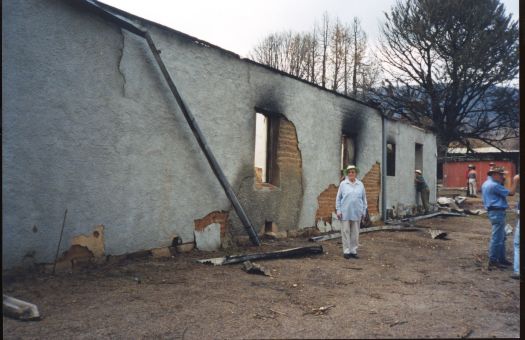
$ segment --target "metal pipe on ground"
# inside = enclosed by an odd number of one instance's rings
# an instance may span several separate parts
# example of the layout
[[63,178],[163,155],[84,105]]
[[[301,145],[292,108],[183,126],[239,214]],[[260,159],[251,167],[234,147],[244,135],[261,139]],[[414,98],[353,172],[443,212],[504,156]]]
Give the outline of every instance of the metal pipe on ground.
[[[364,228],[359,230],[360,234],[377,231],[420,231],[421,228],[414,227],[410,227],[399,225],[393,226],[384,226]],[[314,242],[326,241],[327,240],[339,238],[341,237],[340,231],[335,233],[325,235],[317,236],[309,238],[309,241]]]

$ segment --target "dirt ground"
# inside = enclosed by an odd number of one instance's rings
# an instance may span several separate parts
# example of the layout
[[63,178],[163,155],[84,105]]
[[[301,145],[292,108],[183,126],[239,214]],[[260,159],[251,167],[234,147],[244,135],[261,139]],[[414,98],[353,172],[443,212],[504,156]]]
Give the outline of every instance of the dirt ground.
[[[346,338],[493,337],[518,338],[520,334],[520,282],[510,278],[511,269],[486,270],[490,224],[485,216],[439,217],[415,222],[423,231],[370,232],[360,236],[359,259],[343,259],[340,239],[321,242],[325,254],[292,259],[256,261],[272,273],[271,277],[244,273],[240,264],[217,266],[198,264],[193,260],[226,255],[223,251],[210,253],[195,251],[165,259],[140,258],[105,264],[92,269],[57,275],[29,273],[3,273],[3,293],[36,304],[44,318],[40,321],[23,322],[3,317],[3,335],[4,339],[31,338],[85,339],[104,338],[126,339],[150,338],[185,339],[278,338]],[[285,240],[265,240],[260,248],[251,247],[235,249],[234,253],[249,253],[312,245],[306,237]],[[431,239],[426,228],[442,229],[448,233],[448,240]],[[507,257],[512,260],[512,234],[506,241]],[[506,221],[514,226],[516,217],[511,211]],[[325,306],[324,312],[314,312]]]

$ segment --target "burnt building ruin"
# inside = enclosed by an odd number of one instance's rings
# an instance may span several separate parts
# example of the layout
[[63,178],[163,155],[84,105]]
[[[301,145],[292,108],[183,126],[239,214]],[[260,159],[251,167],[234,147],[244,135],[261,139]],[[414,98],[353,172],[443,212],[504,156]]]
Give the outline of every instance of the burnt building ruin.
[[374,107],[259,64],[196,38],[96,2],[56,0],[3,1],[3,119],[2,124],[3,266],[14,267],[28,262],[53,263],[64,211],[68,209],[60,254],[75,245],[87,248],[94,256],[117,255],[170,246],[175,238],[183,243],[194,242],[204,250],[248,240],[247,232],[176,101],[147,39],[133,31],[147,32],[184,102],[191,112],[228,183],[257,233],[272,232],[292,235],[306,228],[331,223],[342,166],[354,162],[366,187],[370,214],[373,220],[384,218],[390,209],[400,215],[412,214],[416,203],[414,169],[422,169],[431,190],[431,202],[435,201],[436,175],[436,139],[433,133],[385,117]]

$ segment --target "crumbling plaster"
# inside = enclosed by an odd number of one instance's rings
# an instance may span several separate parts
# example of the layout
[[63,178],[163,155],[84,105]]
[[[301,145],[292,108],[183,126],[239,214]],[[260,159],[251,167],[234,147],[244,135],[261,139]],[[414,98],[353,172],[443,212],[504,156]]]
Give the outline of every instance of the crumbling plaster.
[[[51,262],[56,250],[64,209],[68,210],[61,253],[75,236],[90,233],[93,225],[104,224],[105,254],[112,255],[169,246],[176,235],[186,242],[194,241],[194,220],[214,211],[233,211],[227,199],[174,100],[144,40],[67,0],[3,2],[3,113],[2,117],[3,265],[18,265],[26,254],[32,253],[36,262]],[[284,115],[294,125],[302,160],[301,179],[302,195],[293,194],[293,199],[273,200],[244,191],[240,198],[257,230],[266,217],[256,211],[278,209],[291,214],[287,221],[272,221],[280,226],[304,228],[314,226],[318,195],[331,184],[338,185],[340,166],[340,141],[342,129],[357,132],[357,164],[365,175],[376,162],[381,162],[381,118],[377,110],[250,62],[244,61],[224,50],[207,47],[187,37],[157,25],[140,21],[152,36],[186,104],[193,114],[232,187],[237,192],[247,185],[252,189],[255,178],[253,168],[256,107]],[[240,227],[235,212],[228,214],[233,227]]]

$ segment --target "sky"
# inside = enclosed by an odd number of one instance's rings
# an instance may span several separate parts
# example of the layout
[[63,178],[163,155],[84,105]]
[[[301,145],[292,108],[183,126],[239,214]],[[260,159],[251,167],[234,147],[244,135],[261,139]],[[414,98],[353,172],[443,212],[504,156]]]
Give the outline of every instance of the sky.
[[[362,29],[367,33],[370,45],[374,45],[379,35],[379,25],[385,18],[384,13],[388,11],[396,0],[182,0],[147,0],[100,0],[100,1],[133,14],[185,33],[238,54],[242,57],[247,57],[255,45],[271,33],[280,32],[290,30],[294,32],[310,32],[317,21],[319,23],[325,10],[331,18],[338,17],[342,23],[351,23],[354,17],[360,18]],[[519,20],[519,0],[501,0],[507,10],[515,20]]]

